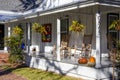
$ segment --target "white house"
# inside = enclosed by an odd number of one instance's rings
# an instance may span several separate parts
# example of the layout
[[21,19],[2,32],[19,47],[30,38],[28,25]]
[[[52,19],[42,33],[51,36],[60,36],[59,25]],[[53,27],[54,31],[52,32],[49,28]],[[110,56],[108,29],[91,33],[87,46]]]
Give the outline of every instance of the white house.
[[[37,55],[36,59],[36,63],[34,66],[35,68],[52,71],[59,73],[73,76],[77,77],[81,77],[88,80],[97,80],[106,79],[110,80],[112,76],[113,73],[112,62],[108,59],[109,55],[111,41],[109,40],[107,35],[110,33],[112,37],[116,38],[120,36],[120,33],[113,30],[109,30],[108,27],[113,20],[119,19],[120,11],[120,1],[118,0],[27,0],[12,0],[11,2],[8,0],[0,0],[0,30],[2,30],[0,33],[0,39],[1,39],[5,36],[10,36],[11,34],[10,32],[12,28],[16,26],[17,25],[21,26],[24,30],[24,40],[26,47],[26,51],[25,51],[28,55],[31,51],[32,46],[37,48],[38,57]],[[79,56],[77,55],[78,59],[74,56],[70,55],[66,55],[64,54],[69,52],[67,50],[63,50],[63,55],[61,55],[61,49],[60,51],[62,41],[63,41],[67,42],[67,46],[72,48],[76,44],[77,48],[81,48],[83,42],[90,41],[92,50],[91,51],[91,55],[95,57],[96,61],[96,63],[95,67],[89,67],[85,65],[81,64],[78,63],[78,60]],[[76,34],[70,32],[69,30],[69,26],[71,25],[73,20],[77,20],[78,21],[86,26],[83,34],[80,34],[78,38]],[[32,23],[35,23],[33,22],[37,22],[43,25],[49,26],[51,27],[47,28],[50,32],[48,36],[47,34],[44,40],[43,38],[44,35],[40,34],[32,31]],[[4,45],[4,41],[0,41],[0,49],[6,51],[7,51],[6,45],[5,47]],[[56,47],[55,54],[51,54],[54,46],[53,45],[57,46]],[[91,37],[85,39],[84,35],[91,35]],[[117,76],[119,75],[115,74],[113,75]]]

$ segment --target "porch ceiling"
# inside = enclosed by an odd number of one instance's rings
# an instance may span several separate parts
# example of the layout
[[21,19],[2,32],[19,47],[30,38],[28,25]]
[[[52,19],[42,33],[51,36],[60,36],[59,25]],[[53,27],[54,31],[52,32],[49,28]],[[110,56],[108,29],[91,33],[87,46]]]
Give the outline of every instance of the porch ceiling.
[[22,17],[21,15],[12,15],[6,14],[8,15],[0,14],[0,22],[2,23],[12,20],[12,19],[16,19]]

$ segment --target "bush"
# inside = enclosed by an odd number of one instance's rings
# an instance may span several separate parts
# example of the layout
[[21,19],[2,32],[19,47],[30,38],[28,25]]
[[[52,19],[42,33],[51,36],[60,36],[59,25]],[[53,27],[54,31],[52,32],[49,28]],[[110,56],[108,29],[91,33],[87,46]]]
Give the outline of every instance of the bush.
[[10,37],[6,37],[5,39],[5,43],[8,48],[8,52],[10,53],[9,60],[10,63],[14,64],[15,63],[19,64],[19,63],[23,62],[23,51],[21,47],[23,35],[23,30],[19,27],[17,26],[13,28],[12,31],[12,35]]

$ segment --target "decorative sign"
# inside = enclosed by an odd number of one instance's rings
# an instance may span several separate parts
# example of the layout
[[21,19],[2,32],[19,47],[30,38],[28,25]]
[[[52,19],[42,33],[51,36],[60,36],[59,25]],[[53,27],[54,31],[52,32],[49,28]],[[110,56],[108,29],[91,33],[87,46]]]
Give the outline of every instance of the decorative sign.
[[44,24],[43,26],[45,30],[46,31],[42,33],[42,42],[51,42],[51,24]]

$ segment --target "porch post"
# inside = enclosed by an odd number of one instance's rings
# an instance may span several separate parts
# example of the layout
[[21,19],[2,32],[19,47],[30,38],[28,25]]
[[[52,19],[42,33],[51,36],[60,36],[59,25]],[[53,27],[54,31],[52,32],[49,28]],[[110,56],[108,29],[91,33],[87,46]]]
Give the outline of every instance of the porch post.
[[10,35],[11,30],[11,27],[8,27],[8,37],[10,37],[11,33]]
[[[10,37],[11,33],[11,28],[12,27],[8,26],[8,37]],[[8,51],[8,49],[6,45],[4,48],[4,51]]]
[[30,51],[30,23],[27,23],[27,28],[28,26],[27,30],[28,28],[28,34],[27,32],[28,38],[27,42],[28,46],[28,50],[27,48],[28,51],[28,54],[31,54],[29,53]]
[[101,58],[100,47],[100,13],[97,12],[95,15],[96,17],[96,68],[100,68],[101,66],[101,60],[100,62]]
[[60,61],[60,40],[61,42],[60,38],[61,40],[60,31],[60,19],[57,19],[57,60]]

